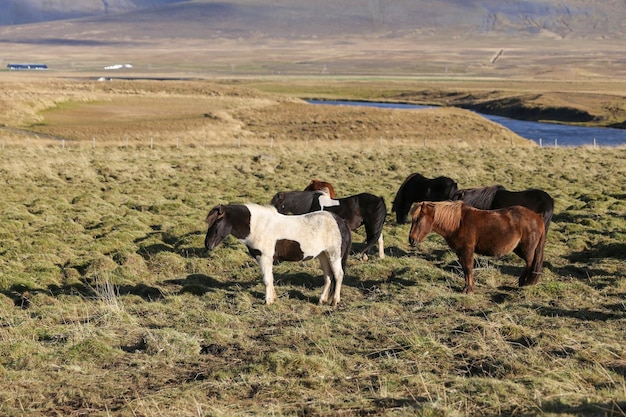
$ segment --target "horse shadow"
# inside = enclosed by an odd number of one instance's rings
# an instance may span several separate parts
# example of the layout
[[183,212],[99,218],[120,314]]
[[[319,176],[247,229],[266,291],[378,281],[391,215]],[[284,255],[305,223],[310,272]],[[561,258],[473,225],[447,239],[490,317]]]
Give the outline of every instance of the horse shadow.
[[169,279],[161,282],[161,284],[168,286],[178,287],[177,293],[180,294],[189,293],[197,296],[201,296],[213,292],[218,289],[227,290],[231,290],[235,288],[248,290],[259,283],[257,282],[243,282],[239,281],[223,282],[204,274],[191,274],[183,278]]
[[405,267],[406,268],[393,269],[388,277],[384,277],[380,279],[372,280],[361,280],[351,277],[347,280],[347,284],[360,290],[363,295],[367,295],[380,286],[381,283],[390,284],[396,284],[403,287],[418,286],[418,282],[413,279],[408,279],[404,277],[411,272],[411,268]]
[[586,249],[576,252],[571,253],[567,258],[570,262],[588,262],[592,259],[597,258],[612,258],[622,260],[626,260],[626,243],[610,242],[612,243],[601,243],[597,244],[591,249]]
[[[576,262],[584,264],[581,266],[569,264],[557,268],[553,268],[554,272],[561,276],[568,277],[578,280],[591,287],[600,290],[609,287],[614,287],[618,278],[626,278],[626,271],[619,270],[617,271],[608,271],[598,267],[593,267],[589,265],[590,258],[585,257],[581,258],[581,252],[570,254],[567,259],[574,263]],[[618,244],[624,246],[622,250],[626,250],[626,245]],[[594,250],[582,252],[595,252]],[[597,249],[602,251],[602,247]],[[597,257],[592,255],[591,258]]]
[[384,248],[385,256],[389,256],[397,258],[409,256],[413,254],[412,252],[407,251],[404,249],[398,246],[389,246]]
[[533,306],[533,310],[537,311],[541,315],[548,318],[557,317],[568,317],[578,319],[582,321],[597,321],[602,322],[610,320],[621,320],[626,318],[626,313],[612,312],[607,312],[585,308],[583,309],[566,309],[547,306]]
[[[321,271],[318,273],[312,274],[304,272],[274,273],[274,281],[276,286],[289,286],[303,289],[304,290],[292,289],[286,290],[289,298],[316,304],[319,300],[319,295],[324,285],[324,279]],[[342,286],[356,286],[356,282],[349,274],[345,274],[343,279]],[[314,295],[306,295],[302,290],[312,291]],[[265,297],[264,293],[259,293],[259,297]]]
[[[189,238],[199,235],[204,235],[205,232],[201,231],[196,231],[177,236],[171,235],[167,235],[159,231],[155,231],[140,238],[134,240],[135,244],[139,245],[139,248],[136,253],[147,260],[159,253],[166,252],[175,253],[185,257],[203,257],[206,253],[206,249],[203,247],[199,248],[185,245]],[[146,245],[142,245],[142,243],[154,234],[159,234],[159,233],[163,235],[163,243],[157,243]]]
[[[582,405],[572,405],[561,399],[555,399],[547,400],[542,402],[541,409],[544,413],[567,415],[577,415],[581,416],[586,415],[624,415],[623,410],[626,410],[626,401],[622,400],[615,400],[604,402],[586,402]],[[608,411],[612,409],[612,413]]]
[[[193,295],[200,296],[220,290],[231,292],[235,291],[239,292],[243,290],[249,292],[252,297],[259,300],[264,300],[265,296],[265,292],[254,289],[262,284],[259,274],[259,280],[240,282],[242,281],[223,282],[204,274],[191,274],[184,278],[178,279],[170,279],[162,282],[163,285],[179,287],[178,294],[188,293]],[[319,299],[319,294],[307,295],[304,291],[320,291],[324,283],[323,275],[314,275],[304,272],[291,272],[287,273],[274,273],[274,284],[278,294],[287,294],[287,298],[316,304]],[[347,282],[344,278],[344,285]]]
[[19,284],[13,285],[7,289],[0,292],[8,298],[12,300],[15,306],[24,309],[30,308],[30,298],[36,294],[43,294],[50,295],[54,297],[65,296],[79,296],[85,299],[104,299],[112,294],[116,296],[133,295],[141,297],[143,300],[151,302],[165,298],[162,290],[156,287],[143,284],[131,285],[116,285],[110,288],[105,286],[101,286],[94,280],[84,278],[79,281],[81,282],[64,285],[50,284],[44,289],[32,289]]
[[[429,249],[425,249],[419,245],[414,247],[410,247],[408,251],[397,247],[393,247],[400,254],[403,256],[417,257],[427,261],[435,265],[440,266],[447,263],[444,259],[445,255],[451,253],[451,248],[442,246],[439,248]],[[459,258],[455,256],[455,260]]]

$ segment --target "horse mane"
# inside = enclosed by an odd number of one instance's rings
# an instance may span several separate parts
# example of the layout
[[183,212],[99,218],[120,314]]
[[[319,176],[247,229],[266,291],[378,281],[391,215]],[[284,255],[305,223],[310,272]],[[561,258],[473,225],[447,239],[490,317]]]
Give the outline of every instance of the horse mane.
[[278,211],[275,206],[269,205],[262,205],[254,203],[248,203],[244,205],[247,206],[251,213],[254,210],[260,212],[267,213],[265,214],[273,215],[278,214]]
[[454,231],[460,227],[462,216],[463,201],[447,201],[443,202],[428,202],[423,204],[432,205],[434,212],[433,223],[439,228],[446,231]]
[[331,200],[336,198],[335,192],[333,187],[330,183],[323,181],[318,180],[313,178],[310,183],[303,191],[320,191],[330,196]]
[[422,180],[428,179],[419,173],[412,173],[406,177],[402,183],[399,188],[392,204],[392,212],[397,212],[398,206],[403,204],[405,196],[404,195],[404,190],[407,185],[413,178],[417,177]]
[[407,184],[409,182],[415,177],[418,177],[423,180],[429,179],[428,178],[419,173],[413,173],[408,176],[405,179],[399,188],[399,190],[402,190]]
[[424,207],[427,206],[431,208],[433,212],[433,224],[437,226],[440,229],[449,232],[456,230],[461,226],[461,217],[463,206],[463,201],[424,201],[413,206],[410,213],[411,217],[419,216]]
[[473,188],[463,189],[458,191],[458,193],[461,193],[461,200],[470,206],[481,209],[489,209],[494,199],[495,195],[497,191],[505,188],[501,185],[493,185],[493,186]]

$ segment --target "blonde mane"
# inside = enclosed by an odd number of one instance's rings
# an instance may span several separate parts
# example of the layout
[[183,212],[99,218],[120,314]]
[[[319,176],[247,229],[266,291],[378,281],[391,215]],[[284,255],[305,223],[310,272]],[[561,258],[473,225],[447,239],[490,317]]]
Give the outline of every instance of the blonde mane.
[[463,205],[463,201],[446,201],[444,202],[430,202],[434,209],[434,225],[442,230],[450,232],[455,230],[460,227],[462,209]]

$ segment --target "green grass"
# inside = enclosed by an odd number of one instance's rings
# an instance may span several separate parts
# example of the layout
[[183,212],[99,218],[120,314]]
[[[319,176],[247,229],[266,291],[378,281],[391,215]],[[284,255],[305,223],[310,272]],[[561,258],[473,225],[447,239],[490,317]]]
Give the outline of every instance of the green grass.
[[[0,415],[218,416],[253,415],[365,416],[370,415],[574,415],[626,416],[626,248],[625,149],[456,148],[392,147],[335,143],[325,148],[281,145],[208,148],[112,148],[8,147],[0,151],[2,190],[0,240]],[[202,253],[206,213],[217,203],[269,202],[275,191],[304,188],[313,177],[328,180],[342,196],[365,191],[384,196],[389,210],[398,185],[411,173],[451,176],[462,188],[500,183],[510,189],[543,188],[556,199],[555,217],[547,239],[544,275],[538,285],[522,289],[515,287],[522,263],[517,257],[477,258],[477,287],[474,296],[462,295],[463,279],[455,256],[439,236],[432,234],[417,248],[408,247],[408,225],[397,225],[390,214],[384,230],[387,257],[381,261],[372,253],[368,262],[350,258],[341,303],[337,308],[316,305],[323,282],[316,261],[275,265],[277,303],[265,307],[259,269],[241,244],[231,237],[207,256]],[[355,247],[363,243],[363,231],[354,234]]]

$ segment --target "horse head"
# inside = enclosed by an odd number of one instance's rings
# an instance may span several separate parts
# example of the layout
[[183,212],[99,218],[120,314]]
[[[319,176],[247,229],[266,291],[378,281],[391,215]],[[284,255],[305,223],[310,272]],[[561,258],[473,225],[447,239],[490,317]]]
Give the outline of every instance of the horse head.
[[224,220],[226,213],[226,208],[224,205],[220,204],[211,209],[205,220],[208,226],[207,233],[205,239],[205,248],[209,251],[213,249],[223,241],[226,236],[231,232],[232,227],[229,222]]
[[270,204],[275,207],[278,211],[279,213],[284,214],[286,213],[285,200],[285,196],[286,198],[285,192],[279,192],[275,194],[271,200]]
[[423,241],[423,240],[433,228],[434,214],[434,207],[432,203],[428,202],[421,202],[414,205],[410,210],[411,224],[409,235],[409,242],[411,246],[415,246]]
[[453,193],[452,194],[450,200],[455,201],[464,200],[466,190],[462,189],[460,190],[458,190]]

